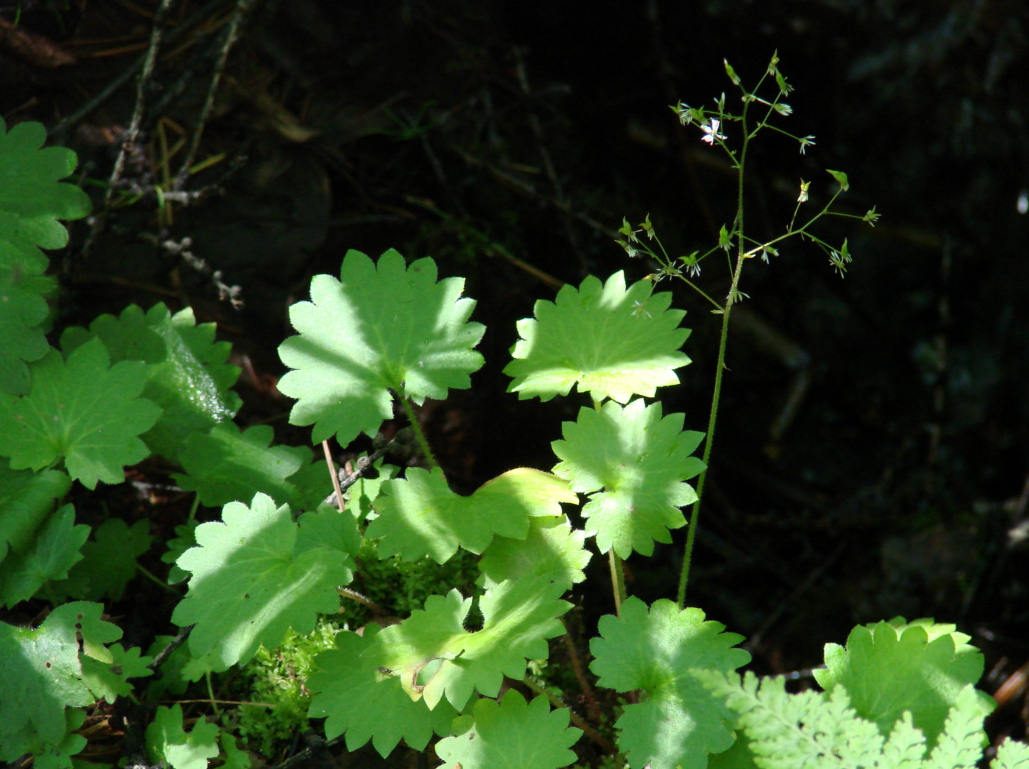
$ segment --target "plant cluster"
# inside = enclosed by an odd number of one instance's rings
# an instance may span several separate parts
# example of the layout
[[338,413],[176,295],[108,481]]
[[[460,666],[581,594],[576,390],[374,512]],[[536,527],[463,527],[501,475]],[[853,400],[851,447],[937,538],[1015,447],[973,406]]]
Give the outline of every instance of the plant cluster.
[[[346,253],[338,277],[320,274],[289,314],[296,333],[278,349],[288,371],[278,388],[294,401],[289,421],[310,428],[314,441],[348,446],[361,434],[374,437],[400,406],[415,432],[425,466],[388,469],[343,491],[336,474],[307,447],[277,445],[266,425],[239,429],[228,347],[187,311],[133,307],[60,334],[58,347],[48,344],[48,300],[55,292],[42,249],[65,245],[64,221],[86,215],[89,202],[77,187],[59,182],[75,168],[72,152],[42,146],[41,126],[0,127],[0,325],[7,340],[0,357],[0,590],[0,604],[24,617],[45,607],[38,621],[0,622],[0,761],[32,756],[41,767],[81,766],[89,719],[129,700],[152,705],[145,733],[146,762],[182,769],[201,769],[214,759],[235,768],[250,764],[213,692],[203,716],[188,716],[181,702],[155,703],[260,657],[283,662],[279,677],[311,692],[308,717],[324,720],[324,734],[353,750],[370,742],[384,757],[400,744],[434,753],[446,768],[564,767],[578,760],[573,746],[587,739],[631,769],[726,767],[973,767],[981,755],[990,698],[974,689],[984,658],[953,625],[898,619],[855,628],[844,646],[828,644],[818,691],[786,693],[783,679],[738,674],[750,660],[736,635],[685,602],[690,553],[715,426],[728,320],[747,259],[771,256],[793,234],[826,246],[838,270],[851,259],[846,245],[833,251],[809,229],[830,207],[775,240],[757,244],[744,234],[743,180],[748,142],[777,115],[789,115],[788,86],[774,59],[757,87],[749,92],[727,64],[727,74],[744,95],[741,115],[729,113],[724,95],[712,110],[676,105],[682,122],[699,124],[704,142],[724,148],[740,174],[737,216],[710,254],[668,259],[650,224],[623,228],[625,250],[655,259],[657,272],[634,283],[621,272],[566,287],[517,324],[519,337],[506,371],[519,398],[586,395],[588,401],[552,444],[556,461],[550,469],[514,468],[465,496],[453,492],[418,422],[417,406],[469,385],[484,361],[475,348],[485,332],[459,278],[438,279],[434,260]],[[182,470],[173,479],[203,507],[221,509],[215,521],[183,520],[161,555],[169,572],[155,577],[178,596],[169,620],[181,630],[146,649],[119,644],[124,631],[103,612],[139,573],[137,558],[155,545],[146,524],[111,519],[93,529],[77,520],[69,489],[124,482],[125,470],[154,453]],[[683,414],[665,414],[656,391],[678,383],[689,331],[658,280],[681,277],[723,249],[731,275],[726,301],[712,303],[724,319],[715,394],[706,434],[684,429]],[[619,706],[613,745],[597,718],[583,718],[531,674],[565,630],[566,594],[596,554],[609,559],[614,613],[602,617],[589,647],[589,671]],[[477,584],[437,591],[402,619],[341,628],[325,652],[299,645],[350,599],[355,573],[374,574],[367,561],[449,564],[459,552],[476,560]],[[621,559],[671,541],[693,506],[678,600],[642,601],[625,593]],[[1029,766],[1029,747],[1008,741],[996,752],[995,767]],[[773,99],[757,96],[768,77],[777,85]],[[730,125],[741,131],[740,148],[728,147]],[[847,189],[846,175],[831,171],[840,189]],[[340,507],[326,503],[335,483]]]

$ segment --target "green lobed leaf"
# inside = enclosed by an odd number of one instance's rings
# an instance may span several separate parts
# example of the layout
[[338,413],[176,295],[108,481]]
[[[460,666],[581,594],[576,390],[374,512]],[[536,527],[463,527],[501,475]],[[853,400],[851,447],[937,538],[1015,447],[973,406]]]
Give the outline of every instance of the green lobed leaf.
[[4,511],[0,518],[0,563],[9,551],[20,553],[32,546],[37,532],[54,508],[54,501],[64,496],[70,488],[72,480],[65,474],[55,470],[39,472],[11,470],[9,462],[0,461],[0,510]]
[[[274,432],[269,425],[254,425],[243,431],[232,422],[214,425],[209,432],[195,433],[187,439],[179,455],[185,473],[172,475],[185,491],[196,491],[202,505],[219,507],[230,502],[250,498],[257,492],[265,493],[280,503],[298,504],[301,492],[287,479],[313,460],[311,449],[272,444]],[[326,482],[331,482],[326,469],[322,466]]]
[[92,705],[94,699],[83,681],[80,659],[80,642],[85,653],[96,659],[111,658],[104,644],[119,638],[122,630],[101,619],[102,605],[83,602],[74,602],[57,607],[36,630],[0,623],[0,745],[13,744],[25,732],[35,735],[51,745],[61,744],[65,735],[65,708]]
[[487,590],[480,600],[479,607],[483,617],[482,629],[472,633],[463,641],[461,657],[452,659],[444,658],[430,680],[423,679],[425,698],[432,708],[444,694],[454,707],[463,707],[474,690],[487,697],[498,697],[504,676],[520,681],[525,675],[527,660],[547,659],[549,652],[547,639],[562,635],[566,630],[559,618],[571,608],[571,604],[558,598],[565,592],[563,585],[552,582],[546,577],[503,582]]
[[215,323],[196,324],[192,308],[186,308],[173,315],[164,304],[156,304],[145,313],[135,305],[127,307],[120,316],[102,315],[91,324],[89,330],[69,327],[62,336],[62,348],[69,353],[95,336],[104,341],[113,361],[134,360],[146,362],[148,379],[142,395],[163,408],[161,417],[142,437],[152,450],[170,460],[178,460],[180,449],[191,435],[206,432],[216,425],[230,421],[239,409],[242,400],[230,389],[238,377],[239,369],[225,362],[232,348],[227,342],[215,342]]
[[122,634],[121,628],[103,618],[104,606],[97,602],[77,601],[63,604],[55,609],[49,617],[57,616],[60,621],[73,627],[78,637],[81,654],[96,660],[109,663],[113,662],[113,656],[107,645],[121,638]]
[[[941,625],[925,619],[908,624],[899,618],[891,622],[882,622],[856,627],[849,636],[846,648],[828,643],[825,649],[826,668],[814,671],[816,680],[827,692],[840,685],[846,688],[854,708],[861,716],[876,723],[883,734],[887,734],[904,711],[911,711],[915,726],[925,733],[929,747],[933,746],[944,725],[947,715],[966,685],[973,684],[982,676],[984,664],[981,652],[966,643],[968,636],[954,631],[954,625]],[[983,716],[993,708],[992,700],[982,693],[981,705]]]
[[474,690],[487,697],[497,697],[504,675],[517,679],[524,677],[527,659],[544,659],[548,654],[546,639],[562,634],[565,628],[557,618],[571,607],[567,602],[559,600],[564,588],[544,577],[500,584],[487,591],[479,603],[484,620],[481,631],[467,632],[462,625],[471,606],[471,599],[463,599],[455,589],[446,596],[431,596],[422,610],[416,611],[407,619],[382,631],[362,657],[398,676],[404,689],[413,698],[423,697],[430,708],[435,708],[444,695],[455,708],[462,709]]
[[699,474],[704,468],[703,461],[691,455],[703,439],[703,434],[695,431],[682,432],[684,415],[674,414],[662,418],[660,404],[646,405],[641,398],[624,407],[612,402],[604,403],[600,411],[589,408],[581,408],[576,423],[563,423],[564,440],[552,443],[555,453],[562,461],[555,466],[554,473],[569,480],[573,491],[592,495],[582,511],[587,535],[596,536],[598,549],[603,553],[612,549],[624,559],[634,550],[646,555],[652,554],[655,541],[666,543],[671,541],[669,530],[685,526],[686,520],[679,508],[696,500],[696,492],[684,481]]
[[223,668],[249,660],[261,644],[273,649],[290,626],[300,634],[312,631],[317,613],[333,613],[339,608],[337,586],[348,584],[353,577],[351,553],[340,548],[350,541],[345,529],[355,527],[352,516],[329,509],[306,513],[296,523],[287,505],[277,507],[271,498],[258,492],[250,506],[237,501],[224,506],[221,522],[202,523],[196,530],[197,545],[178,558],[178,566],[192,574],[187,595],[174,610],[171,620],[182,627],[195,624],[188,643],[195,658],[210,653]]
[[66,579],[70,569],[83,557],[81,550],[90,532],[89,526],[74,523],[74,507],[68,504],[49,516],[29,545],[20,552],[12,553],[0,563],[0,602],[9,608],[22,601],[32,598],[45,583]]
[[401,469],[395,465],[385,464],[380,460],[373,465],[376,477],[361,476],[351,487],[344,492],[344,497],[347,503],[346,508],[361,523],[372,520],[376,516],[373,505],[380,495],[382,486],[391,479],[396,477]]
[[599,623],[599,637],[592,640],[590,646],[594,659],[589,668],[599,677],[598,684],[623,692],[642,690],[644,701],[626,706],[616,725],[620,731],[618,743],[634,769],[649,765],[654,769],[705,769],[707,753],[717,753],[727,750],[733,743],[733,717],[722,699],[711,694],[690,671],[698,669],[728,673],[748,663],[751,655],[734,646],[744,639],[740,635],[724,632],[724,624],[705,620],[704,612],[695,608],[679,609],[674,602],[662,598],[649,608],[637,598],[631,596],[621,606],[621,617],[603,616]]
[[187,580],[190,575],[177,565],[177,561],[182,554],[192,547],[196,546],[195,531],[200,524],[194,519],[174,527],[175,536],[167,541],[167,549],[161,556],[161,561],[170,564],[167,580],[168,584],[175,584]]
[[56,285],[54,279],[44,276],[27,275],[8,266],[0,265],[0,338],[5,342],[0,347],[0,391],[19,396],[29,391],[30,382],[29,370],[26,363],[38,360],[44,356],[49,348],[43,325],[49,314],[45,296],[53,291]]
[[569,727],[569,711],[565,709],[551,711],[546,697],[538,696],[528,703],[518,691],[511,689],[506,692],[499,703],[490,699],[480,699],[475,703],[472,714],[458,719],[457,725],[464,730],[456,735],[444,738],[436,746],[437,753],[448,769],[558,769],[576,761],[576,754],[569,748],[580,738],[581,730]]
[[[160,669],[161,675],[147,682],[145,693],[148,699],[168,699],[168,693],[180,695],[187,689],[191,681],[197,680],[217,665],[211,664],[208,669],[195,676],[191,675],[192,668],[196,666],[196,661],[190,654],[188,644],[182,643],[165,660]],[[154,659],[174,640],[176,636],[164,635],[157,635],[148,648],[146,654]]]
[[296,450],[302,461],[300,469],[288,478],[288,482],[292,488],[293,494],[289,501],[298,510],[316,510],[333,492],[333,486],[331,472],[325,461],[323,451],[313,451],[307,447],[290,447]]
[[348,569],[354,569],[353,558],[361,549],[362,538],[352,514],[347,511],[342,512],[332,506],[323,503],[314,511],[301,515],[295,550],[296,555],[325,548],[345,554]]
[[[454,658],[463,652],[463,644],[468,634],[463,624],[472,604],[472,598],[463,598],[458,590],[453,589],[445,596],[431,595],[426,601],[423,609],[413,611],[411,615],[401,623],[386,628],[362,654],[366,663],[382,670],[383,674],[397,676],[405,692],[414,700],[421,699],[424,686],[418,682],[419,676],[429,663],[446,658]],[[464,706],[462,702],[454,706],[460,709]]]
[[163,341],[158,333],[148,325],[143,309],[135,305],[128,305],[118,317],[108,314],[103,314],[94,319],[88,329],[77,326],[65,328],[61,336],[61,348],[66,355],[77,349],[94,338],[100,338],[113,361],[133,360],[155,365],[166,359],[167,351]]
[[531,519],[527,537],[523,540],[497,536],[484,552],[478,566],[486,579],[486,586],[490,587],[506,580],[517,580],[545,576],[568,589],[574,584],[585,580],[584,569],[591,557],[591,553],[585,548],[586,533],[573,529],[565,516]]
[[337,634],[335,648],[317,656],[315,662],[317,670],[308,678],[307,687],[314,693],[309,714],[311,718],[326,717],[325,732],[327,739],[332,739],[345,732],[347,749],[353,751],[370,741],[381,756],[386,757],[402,739],[415,750],[423,750],[434,732],[441,735],[449,733],[450,723],[458,713],[445,702],[430,710],[424,701],[413,700],[404,690],[398,678],[382,676],[375,661],[362,657],[363,652],[372,644],[380,629],[374,625],[369,625],[362,636],[347,630]]
[[41,148],[47,136],[45,128],[39,122],[25,122],[8,128],[0,117],[0,266],[16,268],[30,274],[42,274],[49,261],[40,249],[61,248],[67,244],[68,232],[58,220],[74,220],[86,216],[91,210],[90,200],[83,191],[74,185],[59,182],[74,171],[77,161],[75,152],[63,147]]
[[112,657],[112,662],[103,662],[86,656],[81,659],[83,681],[97,699],[103,699],[109,704],[113,704],[118,696],[129,696],[135,687],[127,682],[129,678],[148,677],[154,673],[148,666],[154,657],[142,656],[139,647],[132,647],[126,650],[121,644],[114,643],[109,649]]
[[162,706],[158,707],[154,720],[146,728],[146,741],[149,757],[154,763],[165,762],[173,769],[207,769],[208,760],[219,755],[218,739],[219,731],[218,727],[201,719],[196,721],[191,731],[187,733],[184,728],[184,718],[181,706],[177,703],[170,708]]
[[708,769],[758,769],[751,750],[750,741],[745,731],[737,729],[736,738],[732,746],[726,751],[708,756]]
[[64,734],[56,740],[48,740],[39,733],[26,726],[16,733],[5,733],[0,727],[0,760],[15,763],[26,754],[32,755],[34,769],[72,769],[73,762],[71,757],[81,752],[87,746],[87,739],[76,732],[81,729],[87,717],[85,711],[75,708],[69,708],[64,710]]
[[149,533],[150,523],[147,519],[137,521],[130,528],[126,522],[120,519],[111,518],[103,522],[81,548],[82,559],[71,568],[66,580],[53,586],[55,593],[69,595],[77,599],[97,600],[108,598],[115,601],[120,600],[126,586],[136,575],[138,557],[148,550],[153,540]]
[[252,762],[249,754],[237,746],[235,738],[230,733],[222,732],[219,736],[219,740],[224,758],[224,762],[221,769],[250,769]]
[[140,461],[149,454],[147,447],[138,437],[155,423],[161,412],[155,404],[139,396],[146,382],[146,365],[137,361],[124,361],[110,366],[107,352],[100,340],[92,340],[71,353],[66,360],[54,349],[32,366],[33,380],[29,394],[18,399],[0,394],[0,454],[11,457],[11,468],[40,470],[62,458],[70,475],[92,490],[98,482],[119,483],[124,480],[124,467]]
[[287,339],[278,349],[283,363],[291,369],[277,385],[282,394],[298,399],[289,416],[292,425],[313,425],[313,440],[317,443],[333,435],[344,447],[362,432],[374,436],[383,420],[393,417],[390,391],[402,393],[419,404],[427,397],[442,399],[450,388],[468,388],[470,374],[483,366],[483,357],[472,349],[482,339],[483,325],[467,322],[476,302],[461,297],[464,279],[447,278],[436,283],[437,268],[431,258],[420,259],[407,266],[402,256],[391,248],[375,263],[363,253],[351,250],[344,257],[339,280],[327,275],[314,276],[311,283],[311,301],[292,305],[289,318],[299,335]]
[[75,629],[50,615],[36,630],[17,627],[0,622],[0,699],[0,745],[14,744],[13,735],[25,730],[51,743],[59,743],[65,733],[65,708],[69,706],[84,706],[92,704],[94,699],[82,680]]
[[578,499],[563,480],[551,474],[529,468],[516,468],[488,481],[467,498],[452,492],[440,468],[429,471],[418,468],[408,468],[405,478],[389,480],[383,484],[375,508],[378,515],[367,527],[366,537],[380,539],[379,554],[383,558],[398,554],[407,560],[417,560],[427,555],[439,563],[445,562],[461,547],[473,553],[482,553],[496,535],[524,540],[528,533],[530,519],[534,517],[550,517],[561,514],[560,503],[574,504]]
[[624,272],[618,271],[602,285],[598,278],[589,275],[578,289],[567,285],[560,290],[554,302],[539,300],[534,307],[535,319],[522,319],[516,324],[520,339],[512,349],[513,360],[503,371],[514,378],[507,391],[519,393],[519,398],[539,397],[547,401],[555,395],[567,395],[574,385],[581,392],[588,392],[595,401],[609,398],[624,404],[634,395],[654,396],[657,387],[677,384],[679,380],[673,370],[689,363],[690,359],[679,350],[691,331],[678,326],[685,312],[669,309],[672,294],[665,292],[652,295],[653,283],[641,280],[626,289]]

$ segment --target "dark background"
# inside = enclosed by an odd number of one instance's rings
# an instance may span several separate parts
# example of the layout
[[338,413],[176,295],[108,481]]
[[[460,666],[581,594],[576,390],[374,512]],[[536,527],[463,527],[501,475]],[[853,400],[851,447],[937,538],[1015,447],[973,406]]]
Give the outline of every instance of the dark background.
[[[883,217],[874,229],[851,220],[827,220],[818,232],[832,244],[848,238],[855,262],[842,280],[819,249],[793,239],[768,266],[754,259],[743,275],[746,317],[734,329],[689,601],[748,638],[759,669],[780,672],[818,664],[825,641],[843,642],[852,624],[903,615],[955,622],[986,651],[990,691],[1029,661],[1029,256],[1019,199],[1029,194],[1029,8],[1020,0],[872,0],[433,2],[266,0],[249,4],[205,122],[196,160],[224,158],[182,182],[201,199],[159,210],[155,184],[168,189],[196,126],[236,3],[178,1],[164,20],[165,41],[143,91],[142,133],[120,182],[142,197],[109,212],[100,226],[78,223],[69,252],[56,262],[65,288],[60,324],[82,323],[131,303],[194,306],[200,320],[216,321],[243,366],[244,421],[272,420],[284,440],[305,441],[285,423],[289,404],[274,393],[288,304],[304,297],[311,274],[337,271],[346,249],[436,257],[442,275],[464,275],[487,334],[480,348],[489,362],[466,391],[423,414],[454,483],[467,490],[514,465],[553,466],[549,445],[581,402],[517,402],[501,372],[515,338],[514,324],[560,284],[623,269],[636,280],[654,267],[628,258],[612,240],[623,216],[636,223],[648,215],[673,254],[707,249],[735,213],[735,181],[723,157],[677,121],[668,104],[710,105],[724,91],[733,110],[739,99],[721,64],[727,58],[745,83],[754,83],[778,49],[795,113],[777,124],[818,142],[804,154],[771,131],[758,139],[749,158],[748,229],[755,239],[775,237],[790,219],[801,178],[812,181],[812,208],[835,188],[825,168],[845,170],[852,183],[839,208],[860,216],[874,204]],[[102,212],[105,184],[137,101],[134,75],[104,100],[97,97],[147,52],[157,2],[2,0],[0,48],[0,111],[9,124],[37,119],[79,154],[82,180]],[[667,282],[693,331],[685,349],[694,361],[664,398],[667,410],[683,411],[688,429],[705,429],[719,325],[700,298]],[[629,590],[648,600],[675,595],[684,529],[652,559],[629,560]],[[723,299],[729,276],[713,258],[698,283]],[[242,310],[219,298],[211,270],[242,291]],[[209,269],[196,269],[166,246],[186,238]],[[802,380],[809,383],[782,434],[773,427]],[[610,609],[607,595],[582,595],[587,615]],[[996,724],[1026,708],[1024,693],[1006,706]],[[1018,719],[1000,729],[1026,736]]]

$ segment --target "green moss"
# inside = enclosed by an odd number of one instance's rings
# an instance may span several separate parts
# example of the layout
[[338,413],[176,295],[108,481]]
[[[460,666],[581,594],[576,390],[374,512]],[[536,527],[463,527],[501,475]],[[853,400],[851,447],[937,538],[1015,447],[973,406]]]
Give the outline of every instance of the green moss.
[[332,647],[338,628],[330,618],[322,617],[311,634],[302,636],[290,631],[280,646],[271,652],[262,646],[253,659],[244,666],[244,673],[251,680],[249,700],[260,704],[241,706],[239,710],[239,733],[249,749],[265,756],[272,755],[278,743],[292,739],[298,729],[306,728],[307,717],[310,695],[304,684],[313,667],[314,656]]
[[[238,718],[238,731],[250,750],[265,756],[273,755],[283,742],[292,740],[298,730],[307,728],[307,714],[310,696],[304,684],[314,667],[313,660],[318,653],[333,647],[336,633],[343,627],[357,629],[372,620],[373,613],[364,605],[354,600],[343,600],[340,615],[321,618],[310,636],[301,636],[290,630],[280,647],[270,651],[262,647],[251,661],[244,666],[244,672],[250,682],[246,700],[257,704],[240,706]],[[468,593],[474,590],[474,583],[479,575],[476,556],[462,551],[442,566],[428,559],[407,563],[398,558],[377,560],[374,543],[365,541],[358,558],[359,570],[355,583],[349,586],[392,616],[407,617],[413,610],[421,608],[430,595],[446,593],[455,586]]]
[[[445,594],[455,587],[467,596],[476,592],[475,583],[479,576],[477,556],[462,550],[441,566],[430,559],[408,562],[395,556],[384,560],[377,560],[376,543],[365,540],[358,558],[358,570],[351,588],[383,610],[387,616],[406,617],[413,611],[422,607],[429,596]],[[344,601],[341,615],[350,628],[358,628],[372,620],[373,613],[358,601]]]

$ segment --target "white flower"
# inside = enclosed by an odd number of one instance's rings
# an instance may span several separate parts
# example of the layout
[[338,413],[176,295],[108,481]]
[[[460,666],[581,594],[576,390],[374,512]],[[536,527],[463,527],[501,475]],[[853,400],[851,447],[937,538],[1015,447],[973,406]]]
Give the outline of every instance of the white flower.
[[709,125],[702,125],[701,128],[705,135],[703,136],[701,140],[713,146],[715,140],[722,140],[726,139],[726,136],[718,131],[720,124],[720,120],[713,118],[709,118]]
[[645,309],[645,304],[638,301],[633,302],[634,309],[632,313],[633,316],[639,316],[642,314],[648,318],[652,318],[651,314]]
[[680,101],[677,105],[672,107],[673,111],[677,114],[683,126],[690,124],[693,119],[691,108],[684,102]]

